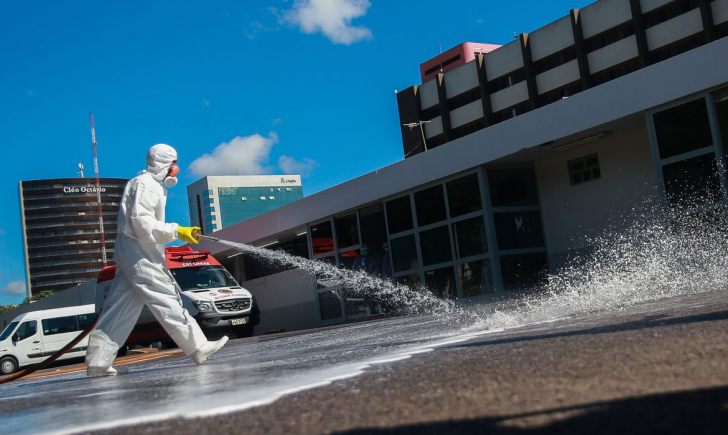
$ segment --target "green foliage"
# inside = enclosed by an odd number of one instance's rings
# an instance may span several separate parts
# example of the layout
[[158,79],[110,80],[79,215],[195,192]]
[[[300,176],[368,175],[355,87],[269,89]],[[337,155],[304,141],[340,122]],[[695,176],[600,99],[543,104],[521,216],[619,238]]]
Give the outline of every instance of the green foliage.
[[44,290],[46,291],[42,291],[37,295],[35,295],[29,298],[26,297],[23,301],[19,306],[27,305],[31,302],[37,301],[48,297],[54,295],[54,292],[49,290]]
[[10,311],[16,308],[18,306],[14,305],[0,305],[0,314]]

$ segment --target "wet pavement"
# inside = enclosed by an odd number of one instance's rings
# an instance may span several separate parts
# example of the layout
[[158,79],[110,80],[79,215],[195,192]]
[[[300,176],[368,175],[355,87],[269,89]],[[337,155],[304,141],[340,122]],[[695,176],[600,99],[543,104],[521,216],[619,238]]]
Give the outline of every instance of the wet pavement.
[[539,322],[517,325],[518,309],[499,327],[497,322],[481,322],[471,316],[419,316],[391,318],[312,331],[233,340],[205,365],[196,367],[188,357],[178,356],[130,364],[130,375],[90,379],[77,372],[24,380],[0,386],[0,415],[3,433],[227,433],[486,433],[627,433],[668,432],[714,433],[728,430],[728,292],[714,292],[643,303],[629,308],[564,316],[543,316]]

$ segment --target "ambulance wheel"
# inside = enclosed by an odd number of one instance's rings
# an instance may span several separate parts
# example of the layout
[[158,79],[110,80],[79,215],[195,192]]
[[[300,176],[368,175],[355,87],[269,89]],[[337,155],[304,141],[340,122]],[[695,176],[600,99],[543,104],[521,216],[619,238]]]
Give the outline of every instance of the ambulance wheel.
[[7,375],[11,374],[17,371],[18,367],[18,362],[12,357],[8,356],[0,359],[0,374]]
[[253,325],[241,325],[243,326],[238,326],[233,328],[233,331],[237,336],[239,338],[253,337],[254,329]]

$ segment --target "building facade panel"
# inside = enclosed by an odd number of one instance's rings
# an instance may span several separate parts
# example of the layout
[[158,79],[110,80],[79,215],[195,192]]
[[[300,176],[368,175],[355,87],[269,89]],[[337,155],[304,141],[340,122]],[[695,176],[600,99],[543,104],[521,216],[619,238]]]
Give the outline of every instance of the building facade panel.
[[650,50],[654,50],[699,33],[703,30],[700,10],[696,8],[688,12],[670,20],[661,23],[646,30],[648,46]]
[[436,105],[439,104],[439,100],[437,88],[437,84],[435,80],[431,80],[422,84],[419,88],[420,102],[420,107],[422,111]]
[[542,94],[579,80],[580,76],[579,68],[577,60],[573,60],[536,76],[536,81],[539,94]]
[[491,95],[491,102],[492,110],[495,112],[502,110],[528,100],[529,98],[527,83],[524,81],[492,94]]
[[633,34],[632,36],[622,39],[614,43],[592,52],[588,53],[589,70],[593,74],[608,69],[614,66],[638,57],[639,55],[636,38]]
[[425,135],[427,139],[437,136],[443,133],[443,129],[442,118],[439,116],[430,121],[429,123],[424,124],[425,131]]
[[530,33],[531,52],[533,61],[537,61],[574,45],[574,36],[570,16],[566,16],[539,29]]
[[632,14],[630,4],[630,0],[601,0],[586,6],[580,10],[581,23],[584,38],[590,38],[606,31],[632,19]]
[[454,110],[450,114],[452,127],[456,128],[476,120],[483,118],[483,109],[481,101],[479,100],[473,102]]
[[479,81],[478,82],[477,64],[474,62],[470,62],[459,68],[451,71],[444,74],[447,98],[451,98],[474,88],[478,87]]
[[523,67],[523,57],[521,52],[520,41],[516,40],[509,43],[485,55],[485,59],[486,71],[488,79],[492,80],[510,73]]
[[659,8],[668,4],[677,1],[675,0],[640,0],[640,4],[642,13],[646,13]]
[[713,17],[714,24],[716,25],[728,22],[728,0],[715,0],[710,3]]

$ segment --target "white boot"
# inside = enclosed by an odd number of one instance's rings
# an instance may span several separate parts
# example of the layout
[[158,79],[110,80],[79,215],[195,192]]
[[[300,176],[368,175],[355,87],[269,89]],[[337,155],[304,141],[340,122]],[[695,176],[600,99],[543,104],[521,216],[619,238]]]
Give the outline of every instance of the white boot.
[[213,354],[219,350],[225,345],[228,340],[228,336],[224,336],[216,341],[209,341],[191,355],[191,357],[197,365],[201,365],[205,361]]
[[108,367],[101,367],[87,366],[87,376],[111,376],[123,374],[127,374],[129,371],[129,369],[124,367],[116,367],[112,366]]

